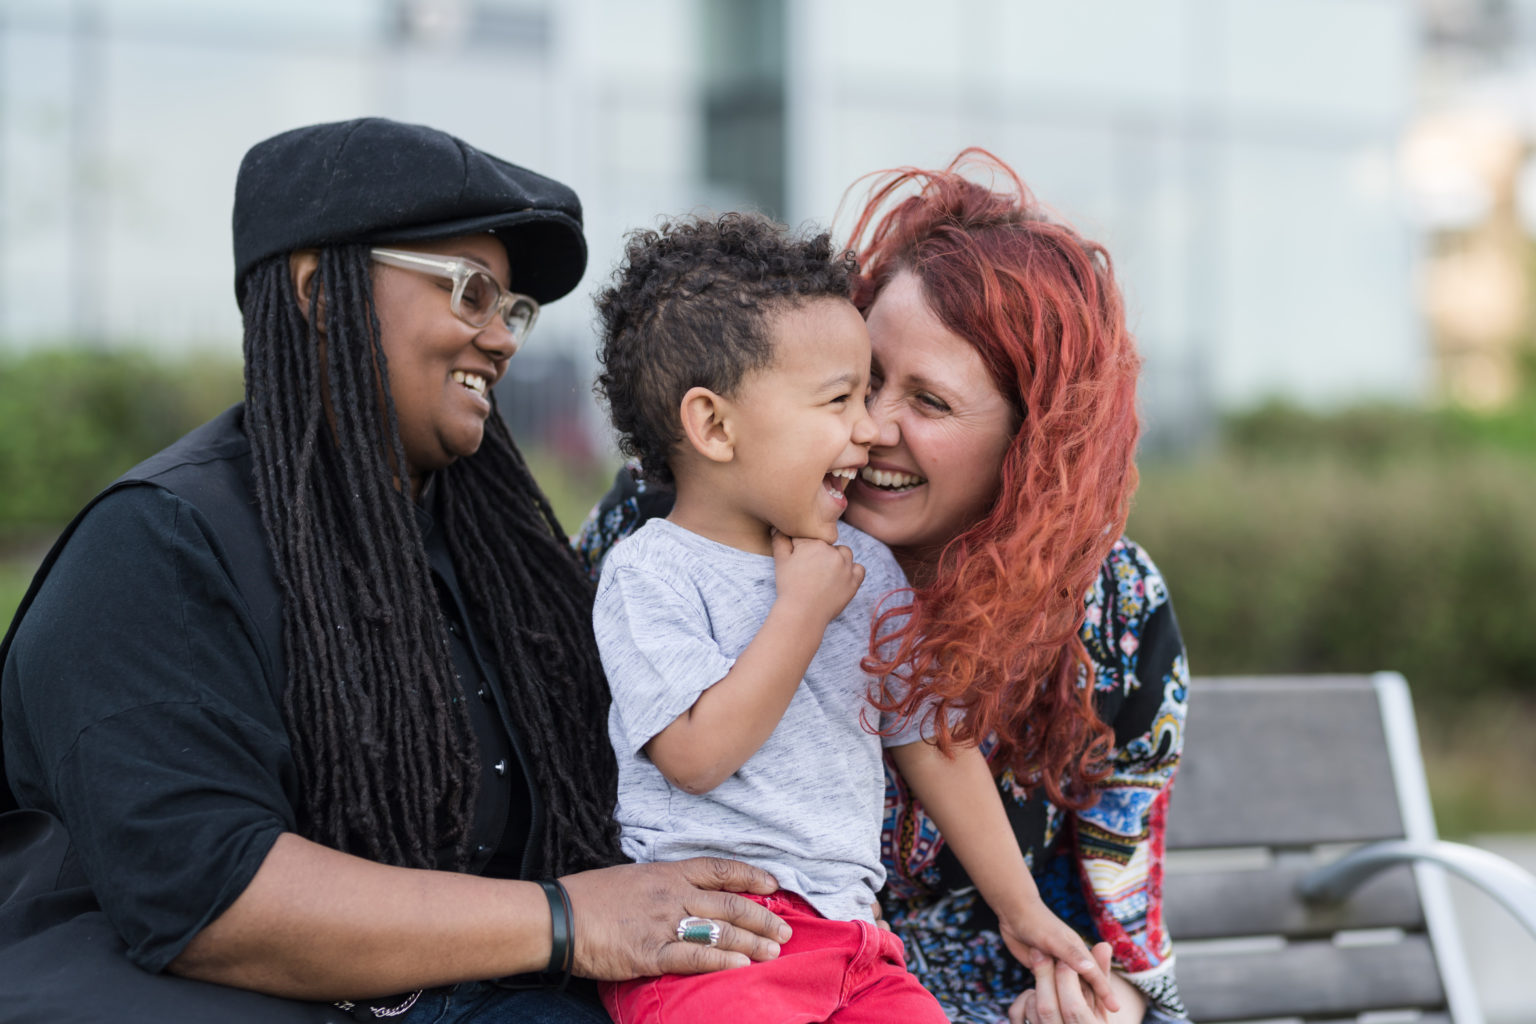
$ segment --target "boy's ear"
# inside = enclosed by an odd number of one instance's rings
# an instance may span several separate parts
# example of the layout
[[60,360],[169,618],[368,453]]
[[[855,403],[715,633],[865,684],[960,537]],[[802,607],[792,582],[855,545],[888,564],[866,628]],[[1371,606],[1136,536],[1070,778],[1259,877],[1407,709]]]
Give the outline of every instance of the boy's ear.
[[695,386],[684,395],[680,404],[681,423],[686,440],[692,449],[708,460],[719,463],[730,462],[734,456],[734,437],[729,415],[729,401],[705,387]]
[[[289,257],[289,269],[292,286],[300,308],[300,312],[306,321],[309,319],[311,299],[313,291],[321,288],[318,272],[319,252],[314,249],[294,250]],[[318,310],[320,322],[316,327],[323,333],[325,316],[325,297],[322,289],[318,299]]]

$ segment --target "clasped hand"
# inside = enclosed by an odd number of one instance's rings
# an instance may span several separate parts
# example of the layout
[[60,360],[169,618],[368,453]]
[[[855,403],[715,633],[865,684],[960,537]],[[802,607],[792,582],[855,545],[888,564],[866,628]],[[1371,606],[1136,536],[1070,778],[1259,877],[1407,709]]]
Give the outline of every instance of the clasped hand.
[[1019,996],[1009,1008],[1010,1024],[1064,1024],[1102,1024],[1121,1006],[1110,985],[1111,946],[1103,941],[1089,950],[1079,935],[1036,899],[1030,911],[1017,920],[1000,921],[1000,932],[1011,953],[1034,973],[1037,986]]
[[857,593],[865,577],[865,568],[855,561],[851,549],[843,545],[833,545],[816,538],[790,537],[774,530],[772,537],[772,546],[775,565],[775,583],[778,599],[789,602],[823,622],[830,622],[840,614]]

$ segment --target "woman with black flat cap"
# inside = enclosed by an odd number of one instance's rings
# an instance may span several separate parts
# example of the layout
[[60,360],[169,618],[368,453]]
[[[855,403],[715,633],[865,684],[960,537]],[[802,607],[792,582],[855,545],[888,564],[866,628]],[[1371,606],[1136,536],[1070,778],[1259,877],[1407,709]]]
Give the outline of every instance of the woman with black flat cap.
[[[616,770],[605,734],[607,693],[590,634],[590,587],[495,409],[491,391],[545,303],[571,291],[586,265],[578,199],[567,187],[426,128],[370,119],[296,129],[256,145],[239,169],[234,216],[236,290],[245,320],[246,401],[123,476],[80,514],[44,562],[0,651],[5,781],[19,808],[0,818],[0,1021],[217,1020],[604,1021],[573,976],[598,979],[719,969],[775,956],[783,922],[733,892],[772,892],[773,878],[734,862],[622,865],[611,818]],[[689,915],[719,921],[717,947],[679,941]]]

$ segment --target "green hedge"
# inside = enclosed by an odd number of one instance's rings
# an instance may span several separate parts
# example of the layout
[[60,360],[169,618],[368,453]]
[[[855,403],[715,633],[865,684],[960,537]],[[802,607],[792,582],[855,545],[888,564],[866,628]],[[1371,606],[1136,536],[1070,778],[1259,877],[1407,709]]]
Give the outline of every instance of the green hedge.
[[1190,463],[1145,465],[1129,533],[1146,547],[1167,577],[1197,673],[1403,671],[1421,701],[1448,703],[1461,697],[1536,694],[1536,435],[1521,411],[1496,418],[1369,408],[1325,418],[1274,407],[1232,421],[1220,450]]
[[1536,458],[1536,393],[1491,414],[1455,407],[1431,410],[1389,405],[1366,405],[1326,414],[1307,411],[1278,402],[1227,419],[1221,431],[1223,449],[1246,458],[1301,460],[1338,458],[1355,465],[1372,466],[1384,463],[1458,457],[1467,451],[1499,451]]
[[242,389],[239,362],[212,358],[161,360],[136,351],[94,351],[75,348],[56,348],[0,356],[0,497],[0,540],[11,542],[56,530],[107,482],[240,398]]

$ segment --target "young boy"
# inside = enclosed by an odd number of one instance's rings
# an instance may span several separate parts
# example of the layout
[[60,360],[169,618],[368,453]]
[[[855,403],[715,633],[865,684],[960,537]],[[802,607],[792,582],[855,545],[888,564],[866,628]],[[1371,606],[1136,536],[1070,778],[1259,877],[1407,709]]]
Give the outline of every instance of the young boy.
[[[948,759],[922,738],[922,721],[869,723],[876,716],[860,661],[870,648],[872,615],[880,599],[907,584],[886,547],[841,522],[844,487],[867,461],[876,430],[864,407],[871,349],[862,319],[848,298],[852,257],[835,253],[827,235],[799,239],[764,217],[731,214],[717,221],[685,220],[632,237],[614,285],[598,298],[604,333],[599,384],[626,453],[638,457],[649,478],[675,485],[676,501],[666,520],[652,520],[608,553],[598,590],[593,623],[613,697],[609,732],[619,763],[618,818],[625,852],[639,862],[702,856],[736,857],[774,874],[782,891],[757,899],[795,930],[778,959],[715,974],[648,978],[603,986],[604,1003],[619,1024],[720,1020],[945,1021],[938,1003],[906,972],[900,940],[875,926],[872,905],[885,876],[879,860],[883,744],[995,912],[1011,949],[1028,965],[1037,952],[1063,959],[1109,1003],[1107,977],[1080,940],[1038,897],[985,762],[973,747]],[[719,925],[691,917],[679,923],[678,940],[714,943]]]

